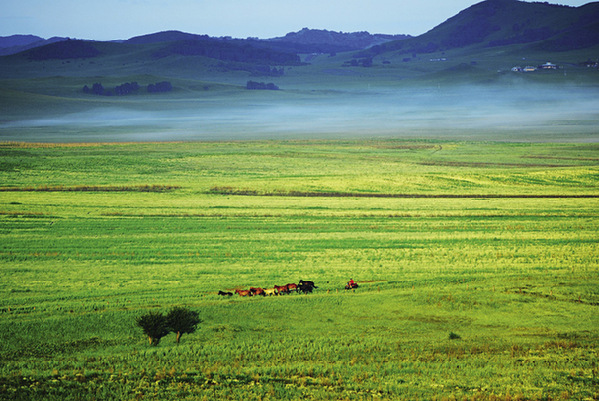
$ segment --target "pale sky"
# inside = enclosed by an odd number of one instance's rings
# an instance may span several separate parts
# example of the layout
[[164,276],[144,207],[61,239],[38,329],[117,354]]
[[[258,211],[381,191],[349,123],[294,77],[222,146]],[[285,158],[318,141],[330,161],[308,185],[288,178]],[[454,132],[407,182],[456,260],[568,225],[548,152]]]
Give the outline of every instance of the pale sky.
[[[197,34],[219,36],[273,38],[306,28],[347,32],[366,31],[373,33],[421,35],[464,9],[480,1],[473,0],[214,0],[0,0],[0,36],[9,36],[15,34],[31,34],[46,38],[57,36],[81,39],[108,40],[127,39],[131,37],[167,30],[176,30]],[[578,6],[588,3],[588,0],[557,0],[550,3]]]

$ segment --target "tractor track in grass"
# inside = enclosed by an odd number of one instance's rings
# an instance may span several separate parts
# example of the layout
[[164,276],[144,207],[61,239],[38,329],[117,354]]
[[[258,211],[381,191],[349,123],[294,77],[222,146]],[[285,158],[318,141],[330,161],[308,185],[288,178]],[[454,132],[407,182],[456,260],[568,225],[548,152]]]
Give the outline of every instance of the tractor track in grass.
[[425,199],[590,199],[599,198],[599,194],[432,194],[398,193],[371,193],[349,192],[327,192],[297,191],[293,190],[289,191],[261,191],[249,189],[230,187],[212,187],[208,193],[213,194],[233,196],[253,196],[276,197],[346,197],[369,198],[388,198]]

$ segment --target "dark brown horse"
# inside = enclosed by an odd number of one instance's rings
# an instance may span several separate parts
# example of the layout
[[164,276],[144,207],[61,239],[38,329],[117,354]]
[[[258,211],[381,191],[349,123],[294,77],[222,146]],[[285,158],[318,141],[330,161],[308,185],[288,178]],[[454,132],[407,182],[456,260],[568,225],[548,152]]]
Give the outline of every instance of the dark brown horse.
[[251,286],[250,291],[253,297],[259,295],[264,296],[266,295],[265,292],[263,288],[256,288],[252,287]]

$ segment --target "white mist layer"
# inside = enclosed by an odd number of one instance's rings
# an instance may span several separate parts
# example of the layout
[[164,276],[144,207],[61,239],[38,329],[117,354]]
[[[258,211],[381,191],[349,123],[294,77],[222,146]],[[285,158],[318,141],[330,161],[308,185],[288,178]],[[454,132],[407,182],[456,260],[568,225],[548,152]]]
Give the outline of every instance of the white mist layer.
[[525,88],[521,89],[495,87],[489,88],[463,87],[444,90],[429,89],[417,90],[381,90],[369,92],[340,92],[333,94],[294,97],[264,92],[249,94],[241,99],[233,97],[229,103],[225,97],[210,101],[192,99],[157,110],[137,110],[113,107],[99,108],[45,119],[12,121],[0,125],[0,140],[119,141],[222,140],[284,138],[372,137],[370,136],[510,140],[575,140],[594,141],[599,139],[599,99],[596,88],[554,89]]

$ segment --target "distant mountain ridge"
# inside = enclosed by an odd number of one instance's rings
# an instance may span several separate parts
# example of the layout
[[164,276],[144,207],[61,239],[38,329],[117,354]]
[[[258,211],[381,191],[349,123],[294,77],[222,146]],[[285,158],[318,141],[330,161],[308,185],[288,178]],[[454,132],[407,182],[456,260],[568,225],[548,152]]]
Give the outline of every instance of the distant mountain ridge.
[[46,39],[33,35],[13,35],[5,37],[0,37],[0,56],[14,54],[30,49],[61,41],[65,40],[68,38],[58,37],[54,37]]
[[[248,43],[255,46],[270,48],[274,50],[298,53],[325,52],[337,52],[361,50],[373,45],[379,44],[394,40],[409,39],[410,35],[401,35],[371,34],[367,32],[358,32],[346,33],[323,30],[316,30],[305,28],[300,31],[289,33],[283,37],[268,39],[249,38],[245,39],[237,39],[229,37],[217,38],[204,35],[188,33],[175,30],[171,30],[136,36],[125,40],[118,40],[114,42],[142,45],[169,42],[185,41],[189,42],[198,41],[230,41],[240,43]],[[7,37],[0,37],[0,55],[9,55],[69,39],[56,37],[47,40],[33,35],[14,35]]]
[[[396,54],[422,54],[461,48],[489,48],[503,46],[519,45],[545,51],[562,51],[588,48],[599,45],[599,2],[594,2],[578,7],[573,7],[537,2],[530,3],[517,0],[486,0],[471,6],[421,36],[371,34],[367,32],[356,32],[348,33],[306,28],[273,39],[213,37],[172,30],[133,37],[126,40],[103,42],[69,40],[65,38],[52,38],[47,40],[31,35],[15,35],[8,37],[0,37],[0,56],[26,51],[25,56],[34,60],[78,58],[88,58],[103,53],[96,48],[102,43],[137,46],[153,46],[154,59],[159,59],[171,55],[207,57],[222,61],[252,63],[262,65],[298,65],[300,53],[331,53],[355,51],[354,57],[362,57],[366,59],[389,52]],[[125,46],[121,51],[128,51]]]
[[307,45],[314,45],[325,44],[338,47],[342,51],[365,49],[371,46],[376,45],[395,40],[403,40],[409,38],[411,35],[403,35],[371,34],[365,31],[348,33],[304,28],[297,32],[293,32],[289,33],[283,37],[268,39],[268,41],[285,42]]
[[289,33],[283,37],[264,39],[253,38],[239,39],[228,37],[216,38],[205,35],[192,34],[174,30],[160,32],[133,37],[124,42],[132,44],[145,44],[180,41],[205,41],[209,40],[230,41],[241,43],[248,43],[254,46],[269,48],[273,50],[297,53],[310,53],[314,52],[323,53],[351,51],[366,49],[371,46],[395,40],[401,40],[411,37],[407,35],[399,35],[371,34],[367,32],[354,32],[348,33],[304,28],[300,31]]
[[43,41],[44,39],[40,37],[33,35],[20,35],[13,35],[6,37],[0,37],[0,48],[5,48],[21,46],[25,46],[39,41]]
[[202,35],[187,33],[175,30],[170,30],[168,31],[164,31],[143,35],[133,37],[128,39],[124,41],[125,43],[136,44],[149,44],[154,43],[167,42],[195,40],[200,40],[211,39],[211,37],[207,35]]

